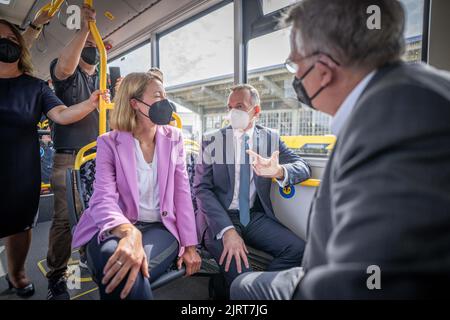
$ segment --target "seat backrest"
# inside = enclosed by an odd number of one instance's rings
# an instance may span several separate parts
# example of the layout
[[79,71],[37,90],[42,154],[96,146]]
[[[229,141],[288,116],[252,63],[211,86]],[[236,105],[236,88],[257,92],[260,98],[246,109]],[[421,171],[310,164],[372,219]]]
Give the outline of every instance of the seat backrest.
[[320,181],[316,179],[311,179],[302,183],[284,188],[280,188],[276,182],[272,182],[271,193],[271,200],[273,207],[274,213],[277,218],[283,224],[298,236],[306,241],[306,234],[310,207],[313,200],[316,189],[320,186]]
[[189,180],[191,193],[191,197],[194,209],[194,212],[197,212],[197,206],[196,199],[194,193],[193,186],[194,182],[195,170],[195,165],[198,157],[198,153],[192,152],[188,152],[186,158],[186,162],[187,172]]
[[94,188],[96,162],[95,158],[82,164],[79,171],[77,171],[78,176],[77,178],[78,190],[83,208],[83,211],[89,207],[89,201],[93,194]]

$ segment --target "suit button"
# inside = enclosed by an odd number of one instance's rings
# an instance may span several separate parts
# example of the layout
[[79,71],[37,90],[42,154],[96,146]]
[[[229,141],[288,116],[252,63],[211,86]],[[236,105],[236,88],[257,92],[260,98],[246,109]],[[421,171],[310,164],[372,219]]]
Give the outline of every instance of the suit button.
[[166,212],[168,211],[163,211],[162,214],[163,217],[166,217],[168,213]]

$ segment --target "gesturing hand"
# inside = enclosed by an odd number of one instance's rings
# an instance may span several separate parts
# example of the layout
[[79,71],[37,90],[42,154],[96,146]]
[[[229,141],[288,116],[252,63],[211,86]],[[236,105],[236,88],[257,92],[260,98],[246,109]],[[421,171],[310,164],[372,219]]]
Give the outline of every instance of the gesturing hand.
[[250,162],[252,165],[254,171],[258,176],[266,178],[275,178],[280,180],[284,178],[284,172],[283,168],[279,163],[279,151],[275,151],[270,158],[266,158],[262,157],[253,151],[249,150],[247,151],[250,156],[252,160]]

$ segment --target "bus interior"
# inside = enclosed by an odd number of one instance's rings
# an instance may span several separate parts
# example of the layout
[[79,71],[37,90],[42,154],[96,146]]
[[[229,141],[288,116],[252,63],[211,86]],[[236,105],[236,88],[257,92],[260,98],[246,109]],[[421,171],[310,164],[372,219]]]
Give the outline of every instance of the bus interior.
[[[298,185],[281,188],[274,182],[271,191],[271,199],[277,218],[300,238],[305,239],[308,209],[336,140],[329,130],[331,117],[300,105],[291,86],[293,75],[286,71],[284,63],[289,53],[289,29],[280,25],[279,21],[286,9],[301,0],[88,0],[96,10],[96,23],[91,28],[91,33],[97,32],[96,42],[100,52],[101,88],[108,85],[110,69],[124,76],[133,72],[144,72],[153,67],[159,67],[164,72],[164,83],[169,99],[176,104],[177,111],[173,125],[182,129],[188,158],[192,159],[199,151],[199,140],[203,134],[227,126],[226,101],[231,85],[239,83],[249,83],[260,91],[262,112],[258,121],[262,125],[279,131],[287,146],[308,161],[312,169],[312,178]],[[450,2],[446,0],[401,0],[407,12],[407,27],[405,33],[407,48],[404,59],[410,63],[422,61],[438,68],[450,71],[450,42],[447,34],[450,29]],[[0,0],[0,18],[5,18],[23,30],[43,7],[55,9],[55,17],[44,29],[31,50],[37,77],[46,80],[50,79],[49,68],[51,61],[58,57],[60,51],[71,39],[75,31],[68,29],[69,6],[83,6],[83,0],[50,1],[46,0]],[[33,231],[33,239],[26,265],[27,272],[37,288],[32,300],[45,300],[47,295],[46,262],[48,235],[53,213],[53,193],[50,183],[53,149],[48,120],[44,119],[38,126],[41,148],[42,186],[37,225]],[[194,277],[184,278],[174,272],[165,281],[155,286],[155,298],[163,300],[205,300],[219,298],[213,276],[217,273],[217,265],[205,252],[201,272]],[[73,212],[83,210],[75,205],[75,187],[81,192],[82,202],[88,198],[85,187],[92,183],[92,176],[87,178],[93,158],[86,153],[94,145],[88,145],[78,156],[74,169],[67,173],[68,204]],[[78,251],[74,250],[69,265],[69,273],[80,269],[81,288],[70,289],[71,300],[99,300],[98,290],[87,269],[77,267],[79,263]],[[251,253],[252,264],[256,270],[262,270],[271,257],[254,249]],[[112,106],[103,101],[100,107],[100,133],[108,131],[107,117]],[[0,300],[20,299],[9,291],[5,281],[0,281]],[[6,276],[6,257],[4,244],[0,239],[0,278]],[[70,222],[73,226],[77,223],[76,218]],[[3,150],[2,156],[7,156],[7,150]]]

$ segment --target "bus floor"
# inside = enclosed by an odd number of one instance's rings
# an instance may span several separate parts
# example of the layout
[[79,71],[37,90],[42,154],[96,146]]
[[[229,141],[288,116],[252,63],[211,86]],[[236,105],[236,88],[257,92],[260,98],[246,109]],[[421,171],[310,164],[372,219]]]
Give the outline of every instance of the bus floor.
[[[47,281],[44,275],[46,268],[46,258],[48,243],[48,234],[51,222],[47,221],[39,223],[33,231],[33,238],[31,248],[27,259],[26,268],[28,276],[35,285],[36,289],[36,293],[28,299],[33,300],[45,300],[47,295]],[[156,300],[208,300],[208,278],[204,277],[194,277],[192,278],[181,278],[159,289],[155,290],[154,295]],[[95,300],[99,299],[98,289],[95,284],[91,279],[87,270],[76,268],[81,271],[81,281],[77,290],[77,285],[71,286],[75,289],[69,290],[72,300]],[[21,299],[9,290],[5,279],[6,269],[6,256],[4,244],[0,239],[0,300],[19,300]],[[69,263],[72,266],[77,266],[78,254],[75,250]]]

